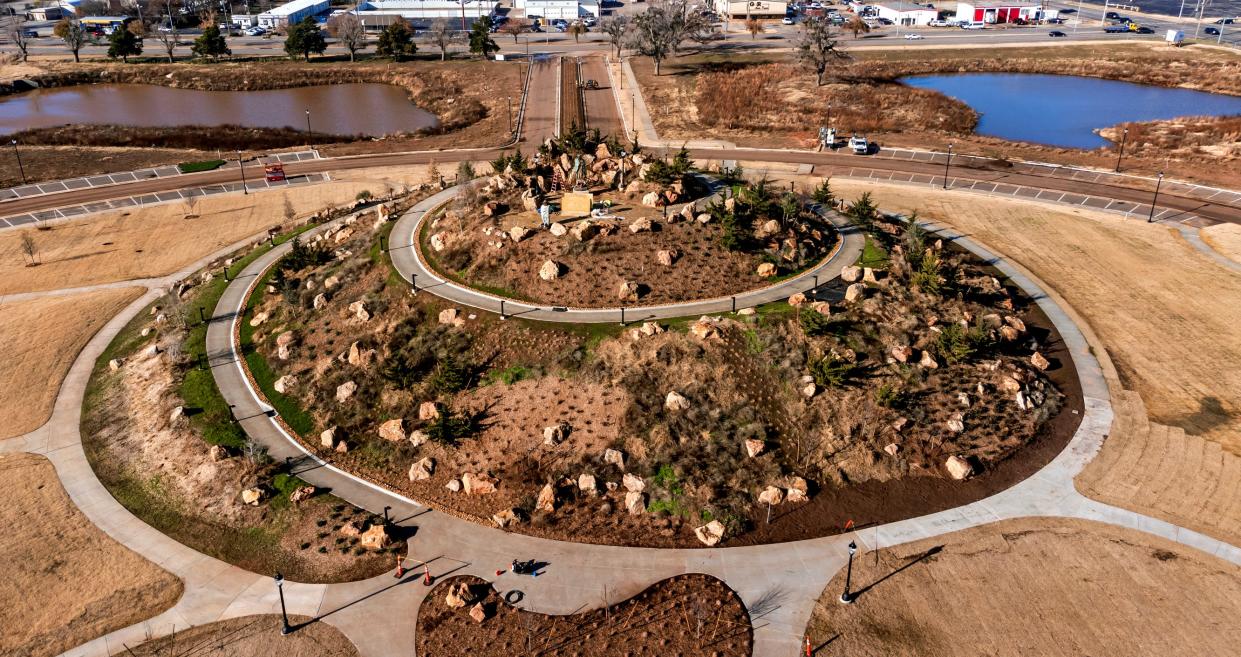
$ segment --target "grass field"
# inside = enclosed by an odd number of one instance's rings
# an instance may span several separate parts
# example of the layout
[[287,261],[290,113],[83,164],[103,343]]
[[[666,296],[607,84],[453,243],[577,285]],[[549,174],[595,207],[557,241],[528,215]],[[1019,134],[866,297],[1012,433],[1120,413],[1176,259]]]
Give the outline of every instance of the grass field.
[[817,654],[909,657],[1124,655],[1232,655],[1241,636],[1241,568],[1188,548],[1132,530],[1070,519],[1024,519],[1005,521],[873,553],[860,553],[854,562],[852,590],[860,594],[852,606],[838,603],[845,577],[843,570],[829,583],[815,609],[809,628],[813,646],[831,642]]
[[29,230],[38,250],[39,267],[25,267],[21,250],[19,230],[0,231],[0,294],[53,289],[167,275],[223,247],[285,222],[286,199],[299,219],[330,205],[342,205],[354,200],[359,192],[369,191],[377,195],[385,190],[382,184],[363,182],[361,174],[351,181],[310,185],[289,191],[276,190],[246,195],[233,194],[202,198],[192,209],[180,202],[105,213],[50,226],[48,230]]
[[[311,623],[286,636],[280,635],[281,617],[276,615],[242,617],[197,626],[185,631],[135,646],[125,653],[131,657],[162,657],[170,655],[216,657],[252,657],[277,654],[283,657],[352,657],[358,654],[351,642],[338,630],[322,622]],[[290,623],[299,624],[310,620],[304,617],[290,616]]]
[[5,358],[0,359],[0,415],[0,438],[24,434],[41,426],[49,417],[62,380],[80,351],[94,333],[113,316],[142,293],[141,288],[122,288],[43,298],[0,304],[0,342],[6,345]]
[[0,543],[0,600],[6,601],[0,608],[0,650],[1,654],[43,657],[54,655],[112,631],[153,616],[173,605],[182,593],[181,581],[109,538],[78,511],[59,483],[53,466],[46,458],[29,454],[0,455],[0,477],[5,483],[6,504],[0,505],[0,521],[8,530]]

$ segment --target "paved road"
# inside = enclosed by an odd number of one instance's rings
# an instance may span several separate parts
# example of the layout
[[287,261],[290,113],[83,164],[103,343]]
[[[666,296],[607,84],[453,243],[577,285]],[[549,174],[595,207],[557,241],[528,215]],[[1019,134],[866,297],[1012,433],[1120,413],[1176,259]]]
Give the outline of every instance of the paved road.
[[[764,288],[726,297],[675,304],[591,309],[568,308],[508,300],[463,286],[445,279],[428,267],[420,253],[417,237],[427,214],[454,198],[458,190],[454,186],[418,203],[398,220],[390,235],[392,263],[404,280],[409,281],[421,292],[425,291],[455,303],[489,312],[539,321],[577,323],[638,322],[650,320],[723,313],[783,300],[798,292],[807,292],[838,277],[842,268],[855,262],[862,252],[864,237],[841,217],[832,212],[826,215],[841,232],[842,240],[830,257],[799,275]],[[668,211],[679,210],[680,205]]]
[[624,136],[624,127],[620,117],[617,102],[617,95],[610,86],[605,63],[602,57],[598,56],[582,57],[581,73],[584,80],[593,80],[600,86],[596,89],[587,89],[584,93],[587,127],[597,129],[604,135]]

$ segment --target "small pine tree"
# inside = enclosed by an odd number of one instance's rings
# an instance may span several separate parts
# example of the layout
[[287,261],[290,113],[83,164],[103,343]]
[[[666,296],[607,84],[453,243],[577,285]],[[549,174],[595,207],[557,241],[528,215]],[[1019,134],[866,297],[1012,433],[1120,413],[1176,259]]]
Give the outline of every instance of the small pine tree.
[[828,206],[833,205],[835,198],[830,186],[829,179],[825,178],[812,192],[812,198],[818,203]]
[[414,34],[409,24],[403,19],[397,19],[382,31],[377,42],[376,51],[378,55],[392,58],[397,61],[414,54],[417,49],[413,39]]
[[327,46],[326,41],[318,25],[312,17],[308,16],[290,28],[284,46],[284,50],[289,56],[294,58],[301,56],[308,62],[311,54],[317,54],[322,55],[325,51]]
[[491,18],[487,16],[483,16],[474,21],[469,34],[469,47],[471,53],[479,55],[483,59],[489,58],[492,53],[498,52],[500,48],[490,36],[490,31],[492,24]]
[[109,38],[108,57],[112,59],[120,58],[127,64],[129,56],[141,55],[143,48],[142,42],[134,32],[128,29],[128,24],[124,27],[115,29]]
[[223,55],[231,55],[231,50],[228,46],[225,39],[217,25],[212,24],[205,28],[200,36],[195,40],[191,50],[195,56],[206,58],[217,59]]
[[869,192],[866,192],[850,205],[846,213],[853,223],[863,228],[868,230],[873,227],[874,222],[878,219],[878,210],[873,201]]

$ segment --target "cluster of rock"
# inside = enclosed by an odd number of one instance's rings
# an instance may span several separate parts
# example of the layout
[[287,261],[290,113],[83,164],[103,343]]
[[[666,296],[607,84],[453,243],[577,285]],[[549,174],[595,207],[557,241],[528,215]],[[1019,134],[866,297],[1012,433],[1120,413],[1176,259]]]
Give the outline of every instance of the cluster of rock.
[[483,623],[488,617],[488,613],[481,596],[477,595],[470,586],[462,582],[456,582],[449,587],[445,597],[445,605],[451,609],[462,609],[469,607],[469,616],[478,623]]

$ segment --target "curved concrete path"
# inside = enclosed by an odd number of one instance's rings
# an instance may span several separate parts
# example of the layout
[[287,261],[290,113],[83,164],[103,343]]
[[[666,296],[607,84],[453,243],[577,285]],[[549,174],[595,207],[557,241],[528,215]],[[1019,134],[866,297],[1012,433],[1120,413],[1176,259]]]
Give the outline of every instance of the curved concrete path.
[[418,237],[423,221],[429,213],[455,198],[459,188],[453,186],[419,202],[398,219],[390,235],[390,255],[397,272],[420,291],[427,291],[446,300],[483,311],[541,321],[569,323],[639,322],[649,320],[721,313],[783,300],[796,293],[809,291],[839,276],[842,268],[855,262],[864,248],[864,236],[833,212],[826,215],[841,234],[842,240],[831,255],[802,273],[773,285],[729,296],[681,303],[626,307],[623,312],[620,307],[591,309],[571,308],[506,299],[484,292],[447,280],[429,267],[421,255]]
[[[230,331],[252,282],[290,247],[285,245],[261,257],[244,270],[220,301],[208,332],[211,363],[223,395],[236,406],[249,437],[267,446],[275,458],[293,457],[301,477],[377,514],[386,506],[401,524],[418,528],[410,543],[414,560],[427,559],[434,574],[469,573],[489,578],[514,557],[537,557],[552,564],[538,580],[504,574],[496,582],[501,591],[520,586],[527,595],[521,606],[548,613],[567,613],[601,604],[604,584],[611,600],[623,599],[660,578],[683,572],[703,572],[718,576],[740,593],[755,622],[755,655],[784,657],[795,654],[814,604],[828,579],[844,564],[846,541],[856,539],[866,549],[896,545],[1007,518],[1027,516],[1071,516],[1133,527],[1241,564],[1241,550],[1197,533],[1084,498],[1073,488],[1073,478],[1098,450],[1112,420],[1107,390],[1094,349],[1040,283],[966,238],[941,232],[995,265],[1036,299],[1071,349],[1087,402],[1080,428],[1063,452],[1034,476],[1005,491],[969,505],[846,535],[765,546],[688,550],[625,548],[557,542],[502,532],[447,516],[349,475],[308,454],[265,413],[270,411],[241,376]],[[51,421],[32,434],[0,442],[0,451],[34,451],[49,456],[71,497],[88,518],[115,539],[185,580],[186,594],[172,609],[150,620],[117,631],[67,652],[73,655],[105,655],[122,651],[122,646],[188,626],[251,613],[271,613],[278,608],[270,578],[249,573],[197,553],[145,525],[112,499],[87,464],[78,432],[81,402],[94,361],[125,323],[159,294],[154,288],[107,324],[79,355],[63,385]],[[319,617],[341,629],[369,657],[413,654],[413,624],[392,622],[393,618],[412,619],[425,592],[414,576],[399,584],[389,576],[340,585],[286,584],[291,612]]]

